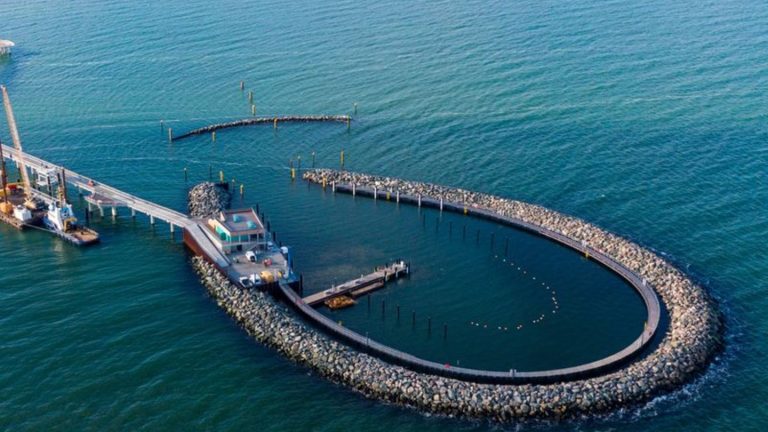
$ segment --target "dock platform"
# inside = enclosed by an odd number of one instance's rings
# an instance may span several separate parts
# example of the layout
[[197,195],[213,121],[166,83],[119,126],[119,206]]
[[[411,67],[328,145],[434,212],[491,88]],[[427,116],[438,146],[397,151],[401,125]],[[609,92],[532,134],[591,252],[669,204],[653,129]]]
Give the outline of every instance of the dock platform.
[[326,301],[344,295],[356,297],[366,294],[382,287],[389,281],[410,273],[410,264],[402,260],[400,260],[388,265],[376,268],[374,272],[346,282],[323,291],[304,297],[303,301],[310,306],[317,306],[321,305]]

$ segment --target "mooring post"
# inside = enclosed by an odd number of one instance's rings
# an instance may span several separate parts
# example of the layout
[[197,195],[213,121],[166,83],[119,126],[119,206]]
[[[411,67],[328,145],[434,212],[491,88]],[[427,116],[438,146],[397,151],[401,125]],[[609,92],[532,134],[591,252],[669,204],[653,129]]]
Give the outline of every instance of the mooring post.
[[356,196],[356,183],[353,183],[352,186],[352,195],[355,196]]
[[299,286],[299,295],[303,297],[303,281],[304,283],[303,273],[300,273]]
[[169,127],[168,130],[168,140],[170,144],[173,141],[172,128]]
[[332,183],[332,192],[336,193],[336,184],[335,179]]
[[253,91],[249,91],[248,93],[248,97],[249,103],[252,103],[253,101]]
[[241,201],[244,197],[244,184],[241,183],[240,188],[240,195]]
[[98,206],[99,210],[99,213],[101,218],[105,217],[104,216],[104,210],[102,206],[100,205]]
[[161,118],[160,123],[161,133],[164,129],[164,122]]
[[153,215],[149,215],[150,219],[150,225],[155,225],[155,220]]
[[131,218],[134,219],[136,218],[136,212],[135,208],[131,208]]
[[440,210],[442,213],[443,209],[443,197],[440,197]]
[[214,144],[216,141],[216,131],[212,131],[211,135],[211,139]]
[[277,130],[278,125],[278,121],[277,117],[275,117],[273,123],[273,129]]
[[344,168],[345,158],[344,150],[342,147],[340,154],[340,166],[342,170]]
[[377,187],[375,185],[374,187],[374,199],[375,201],[378,197]]
[[240,90],[243,91],[244,89],[244,81],[241,80],[240,83]]
[[251,110],[252,116],[256,116],[256,106],[255,104],[251,104]]
[[172,222],[169,222],[170,230],[171,234],[173,234],[175,232],[174,225]]
[[396,203],[399,203],[400,201],[400,193],[399,188],[396,192]]
[[418,207],[420,208],[422,204],[421,202],[422,200],[421,194],[419,194],[418,197]]
[[355,103],[353,103],[354,110],[354,114],[356,115],[358,111],[358,105],[355,101]]

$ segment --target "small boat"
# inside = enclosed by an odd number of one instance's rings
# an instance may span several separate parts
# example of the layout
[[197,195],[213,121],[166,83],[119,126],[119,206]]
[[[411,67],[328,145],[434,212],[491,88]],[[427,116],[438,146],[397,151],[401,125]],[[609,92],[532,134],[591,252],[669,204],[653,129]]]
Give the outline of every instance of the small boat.
[[66,181],[63,169],[60,173],[61,177],[58,182],[58,199],[51,202],[43,219],[44,226],[53,233],[62,238],[76,245],[81,246],[89,245],[99,241],[99,234],[95,231],[79,224],[72,209],[72,205],[67,202],[66,187]]
[[77,218],[74,215],[71,204],[69,204],[64,201],[62,206],[56,202],[51,203],[47,212],[43,219],[45,227],[58,236],[78,246],[83,246],[95,243],[99,241],[99,234],[94,230],[78,224]]
[[357,303],[355,300],[350,297],[346,296],[339,296],[325,301],[324,303],[329,309],[334,310],[340,309],[353,306]]

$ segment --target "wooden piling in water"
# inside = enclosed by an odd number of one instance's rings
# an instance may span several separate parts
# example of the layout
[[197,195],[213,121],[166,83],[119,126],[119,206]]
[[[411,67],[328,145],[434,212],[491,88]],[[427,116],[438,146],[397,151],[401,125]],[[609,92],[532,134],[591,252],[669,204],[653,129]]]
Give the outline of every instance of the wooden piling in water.
[[168,130],[168,139],[169,143],[173,141],[172,128],[169,127]]

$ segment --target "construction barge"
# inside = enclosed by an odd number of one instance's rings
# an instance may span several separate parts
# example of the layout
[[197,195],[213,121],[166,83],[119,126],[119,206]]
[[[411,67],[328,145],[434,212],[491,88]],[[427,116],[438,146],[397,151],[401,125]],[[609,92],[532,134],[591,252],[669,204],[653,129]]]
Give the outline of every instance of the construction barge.
[[66,174],[64,169],[50,169],[45,172],[38,172],[37,185],[47,188],[46,192],[33,188],[24,155],[10,100],[6,88],[1,86],[4,107],[10,132],[18,158],[17,162],[20,174],[20,182],[8,183],[6,162],[0,142],[0,193],[2,200],[0,204],[0,221],[20,230],[31,228],[47,231],[75,245],[82,246],[93,244],[99,241],[99,234],[95,231],[79,224],[71,205],[67,200]]

